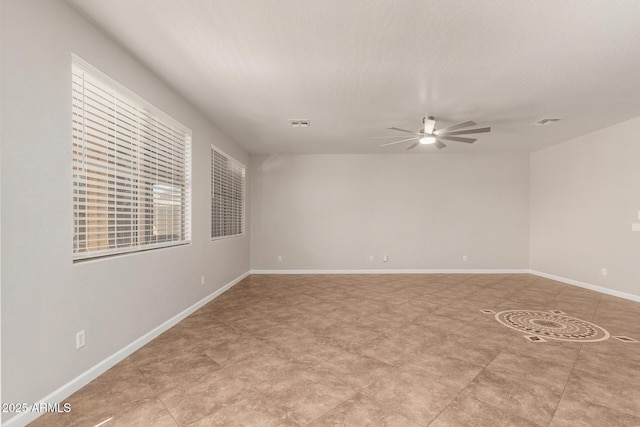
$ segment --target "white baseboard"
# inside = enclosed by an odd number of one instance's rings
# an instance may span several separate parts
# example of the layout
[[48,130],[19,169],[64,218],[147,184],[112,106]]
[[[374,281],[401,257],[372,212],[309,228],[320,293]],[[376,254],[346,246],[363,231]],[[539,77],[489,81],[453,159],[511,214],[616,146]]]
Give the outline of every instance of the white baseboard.
[[558,281],[564,283],[595,291],[598,292],[630,300],[637,302],[640,302],[640,296],[612,289],[591,284],[546,273],[534,270],[529,270],[530,274]]
[[527,269],[371,269],[341,270],[310,270],[302,269],[300,270],[251,270],[251,274],[270,274],[274,275],[279,274],[333,274],[525,274],[531,271]]
[[[166,331],[203,306],[214,299],[251,274],[249,270],[227,284],[181,312],[115,353],[48,395],[38,401],[38,403],[42,403],[53,404],[61,402],[118,363],[151,341],[162,333]],[[1,424],[5,427],[22,427],[38,418],[43,413],[31,412],[24,412],[16,415]]]

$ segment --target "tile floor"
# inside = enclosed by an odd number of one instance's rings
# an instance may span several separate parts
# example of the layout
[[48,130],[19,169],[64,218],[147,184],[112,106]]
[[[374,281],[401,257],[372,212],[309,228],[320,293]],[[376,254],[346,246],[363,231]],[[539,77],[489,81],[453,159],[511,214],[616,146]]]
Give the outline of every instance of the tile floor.
[[456,426],[640,426],[640,343],[624,343],[612,338],[599,343],[527,342],[521,333],[499,324],[491,314],[481,313],[480,308],[498,311],[514,309],[561,310],[569,315],[598,324],[614,335],[625,335],[640,340],[640,304],[530,275],[252,275],[68,398],[73,410],[68,414],[46,414],[31,425],[37,426],[142,426]]

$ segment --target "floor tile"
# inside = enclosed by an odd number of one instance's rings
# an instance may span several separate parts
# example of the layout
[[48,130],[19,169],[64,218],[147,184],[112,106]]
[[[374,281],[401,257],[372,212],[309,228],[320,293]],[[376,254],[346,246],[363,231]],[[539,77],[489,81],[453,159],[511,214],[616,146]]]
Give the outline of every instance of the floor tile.
[[293,378],[307,367],[301,363],[285,357],[283,354],[264,354],[232,364],[227,368],[232,375],[248,383],[253,387],[262,391],[282,381]]
[[339,376],[328,373],[323,370],[311,369],[305,371],[301,371],[297,375],[268,388],[264,393],[270,403],[284,410],[288,417],[300,424],[308,424],[350,397],[354,395],[357,390],[354,386],[345,384],[339,380]]
[[541,425],[547,425],[553,415],[562,394],[562,389],[543,384],[518,380],[518,377],[491,372],[485,370],[464,390],[464,396],[479,400],[499,409]]
[[465,387],[483,370],[482,366],[468,362],[435,354],[425,354],[399,367],[399,371],[423,378],[427,382],[432,380],[461,390]]
[[558,389],[563,389],[571,372],[571,367],[551,362],[547,360],[527,356],[507,351],[503,351],[487,366],[486,371],[513,376],[524,382],[531,382],[549,385]]
[[552,427],[580,427],[603,426],[635,427],[640,426],[640,417],[635,416],[599,405],[589,402],[584,402],[567,398],[563,398],[558,407],[555,415],[550,425]]
[[159,398],[172,416],[181,426],[197,421],[242,398],[255,393],[254,389],[247,383],[233,376],[229,369],[223,369],[205,376],[195,382],[187,389],[176,389],[159,394]]
[[42,414],[35,420],[27,425],[30,427],[58,427],[60,426],[58,414],[57,412],[47,412]]
[[365,355],[345,351],[314,368],[325,371],[332,374],[338,374],[344,383],[355,387],[361,389],[386,376],[396,372],[396,368],[379,360]]
[[362,394],[420,424],[425,425],[432,421],[460,392],[459,388],[446,385],[440,382],[427,380],[408,373],[403,372],[398,374],[385,377],[363,390]]
[[374,401],[359,394],[343,402],[342,404],[311,424],[312,427],[339,426],[349,427],[353,426],[364,427],[418,427],[419,424],[414,423],[405,417],[379,404]]
[[[640,359],[624,358],[624,353],[597,353],[589,351],[588,344],[581,350],[575,362],[574,369],[580,370],[585,372],[604,377],[619,378],[623,381],[627,379],[636,378],[640,381]],[[628,346],[635,346],[640,354],[640,347],[633,344],[628,344]]]
[[480,316],[481,314],[478,310],[474,310],[463,308],[458,307],[454,307],[447,305],[449,306],[442,306],[437,310],[433,312],[434,315],[461,321],[465,322],[469,322]]
[[564,342],[549,340],[543,343],[533,343],[521,337],[520,338],[512,340],[505,350],[506,351],[524,356],[534,357],[539,360],[551,362],[569,367],[573,366],[577,358],[583,344],[577,343]]
[[178,427],[177,423],[164,406],[158,399],[148,399],[138,402],[134,405],[125,405],[112,415],[111,421],[104,425],[111,426],[126,427],[144,425],[151,425],[155,427]]
[[139,365],[138,368],[146,381],[155,393],[177,388],[188,388],[190,384],[208,373],[221,369],[221,365],[210,358],[204,353],[189,354],[189,351],[179,356],[163,359],[153,362]]
[[390,365],[397,366],[416,357],[423,349],[424,343],[419,340],[409,338],[405,336],[392,334],[388,335],[384,334],[377,337],[359,350],[359,353],[377,359]]
[[217,410],[212,414],[188,425],[188,427],[239,427],[249,426],[272,427],[297,427],[298,425],[287,417],[285,413],[274,406],[262,396],[257,394],[250,394],[237,400],[232,403]]
[[82,425],[105,416],[111,416],[121,412],[123,405],[134,405],[147,399],[154,399],[155,395],[152,389],[130,359],[127,358],[68,398],[63,402],[71,404],[71,412],[59,414],[58,418],[61,425]]
[[427,353],[432,354],[437,354],[465,361],[484,366],[490,363],[509,343],[509,341],[496,341],[489,339],[475,338],[473,340],[458,336],[451,336],[445,341],[438,343],[427,349]]
[[173,418],[161,402],[156,398],[147,398],[117,405],[98,405],[92,410],[85,410],[74,407],[71,402],[71,412],[58,414],[58,425],[62,427],[93,426],[106,421],[105,425],[114,426],[128,426],[145,424],[163,427],[177,427],[177,424]]
[[357,351],[366,347],[377,337],[382,334],[374,329],[368,328],[360,328],[350,325],[342,325],[330,328],[329,328],[321,332],[320,335],[325,339],[337,346],[349,350],[353,350]]
[[428,427],[459,427],[463,426],[468,427],[539,427],[539,425],[502,410],[496,408],[481,401],[466,396],[455,399]]
[[401,317],[393,314],[376,312],[378,313],[357,318],[353,323],[355,325],[374,329],[383,333],[396,329],[407,323],[419,316],[415,312],[408,316]]
[[443,334],[447,335],[451,334],[465,326],[468,322],[463,320],[442,316],[433,313],[424,317],[418,317],[411,322],[425,327],[428,332]]
[[578,369],[574,369],[569,378],[565,391],[565,396],[573,401],[590,402],[640,417],[640,395],[639,378],[635,377],[629,378],[623,378],[610,376],[582,371]]
[[209,347],[203,353],[212,360],[222,366],[226,366],[230,364],[244,361],[256,357],[263,356],[269,354],[275,354],[278,352],[276,348],[256,338],[249,335],[242,335],[233,341],[222,343],[218,345]]

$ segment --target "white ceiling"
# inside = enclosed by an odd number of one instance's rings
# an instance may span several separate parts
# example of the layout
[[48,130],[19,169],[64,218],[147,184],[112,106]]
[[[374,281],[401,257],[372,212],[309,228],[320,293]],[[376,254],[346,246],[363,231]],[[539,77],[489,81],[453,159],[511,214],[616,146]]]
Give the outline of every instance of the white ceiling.
[[[481,134],[474,145],[451,142],[441,152],[530,152],[640,115],[640,1],[631,0],[237,0],[67,0],[187,98],[221,129],[251,153],[405,153],[406,143],[380,149],[374,136],[394,135],[391,126],[418,130],[425,113],[436,116],[439,127],[468,119],[492,128],[491,134]],[[532,122],[549,116],[563,121],[548,127],[530,126]],[[288,119],[310,119],[310,128],[290,128]],[[411,153],[437,153],[435,146],[420,146]]]

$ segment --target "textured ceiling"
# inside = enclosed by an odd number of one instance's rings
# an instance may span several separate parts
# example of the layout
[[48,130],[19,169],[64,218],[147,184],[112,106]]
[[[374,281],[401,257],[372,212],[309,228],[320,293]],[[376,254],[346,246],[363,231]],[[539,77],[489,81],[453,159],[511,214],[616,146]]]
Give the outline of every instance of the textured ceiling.
[[[251,153],[405,153],[406,143],[383,148],[371,137],[395,134],[385,128],[393,126],[418,130],[425,113],[437,117],[440,127],[467,119],[493,128],[491,134],[481,134],[474,145],[452,142],[440,152],[470,153],[531,151],[575,137],[640,115],[640,1],[634,0],[517,0],[163,0],[67,0],[188,99],[225,132]],[[563,121],[547,127],[529,126],[532,122],[549,116]],[[290,128],[288,119],[310,119],[310,128]],[[434,146],[420,146],[411,153],[438,153]]]

